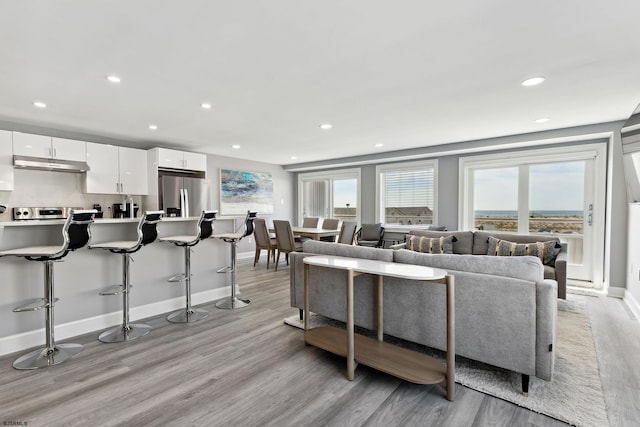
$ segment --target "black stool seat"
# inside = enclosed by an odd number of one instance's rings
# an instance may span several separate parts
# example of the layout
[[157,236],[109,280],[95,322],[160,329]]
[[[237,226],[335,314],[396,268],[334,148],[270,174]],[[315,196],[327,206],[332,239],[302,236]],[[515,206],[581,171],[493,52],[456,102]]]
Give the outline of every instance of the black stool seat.
[[64,223],[62,231],[63,241],[61,245],[23,247],[0,252],[0,256],[14,256],[23,257],[31,261],[39,261],[44,263],[45,270],[44,287],[44,298],[40,298],[13,310],[15,312],[23,312],[44,309],[45,313],[45,332],[46,342],[44,347],[30,352],[17,359],[12,365],[17,369],[35,369],[60,364],[84,350],[82,345],[70,343],[56,344],[54,334],[54,307],[58,299],[54,297],[54,277],[53,262],[63,259],[69,252],[85,246],[90,240],[90,226],[93,222],[96,210],[72,210]]
[[202,319],[208,316],[208,312],[203,309],[194,309],[191,305],[191,248],[197,244],[202,240],[208,238],[212,235],[213,229],[212,223],[218,211],[212,210],[203,210],[198,221],[196,228],[197,231],[195,235],[179,235],[163,237],[158,240],[171,243],[184,248],[185,258],[185,272],[172,277],[168,281],[172,283],[181,282],[185,283],[186,304],[185,308],[172,313],[167,317],[167,320],[174,323],[191,323]]
[[238,232],[217,234],[212,236],[231,244],[231,264],[218,270],[217,273],[225,273],[229,272],[231,275],[231,295],[217,302],[216,307],[224,309],[234,309],[249,306],[250,300],[246,299],[241,299],[236,297],[236,279],[237,243],[243,238],[253,233],[253,222],[257,215],[257,212],[248,211],[242,227]]
[[142,323],[132,324],[129,321],[130,291],[132,287],[130,281],[130,268],[131,254],[136,252],[146,245],[155,241],[157,237],[157,223],[160,222],[163,215],[163,211],[148,211],[143,213],[137,226],[137,240],[116,241],[99,243],[90,246],[91,249],[101,249],[108,250],[113,253],[121,254],[123,258],[122,276],[123,280],[122,284],[113,286],[101,292],[100,295],[117,295],[122,294],[123,302],[123,320],[122,325],[105,331],[99,335],[98,339],[103,342],[109,343],[129,341],[145,335],[150,332],[151,326]]

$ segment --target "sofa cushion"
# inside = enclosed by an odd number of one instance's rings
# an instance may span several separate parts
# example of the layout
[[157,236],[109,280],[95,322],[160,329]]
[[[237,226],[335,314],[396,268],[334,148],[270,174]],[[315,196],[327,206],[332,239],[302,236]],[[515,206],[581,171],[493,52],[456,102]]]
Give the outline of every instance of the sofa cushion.
[[502,240],[506,240],[517,243],[524,243],[543,242],[553,240],[560,242],[558,238],[546,235],[534,234],[521,234],[497,232],[475,231],[473,237],[472,251],[471,253],[475,255],[486,255],[488,250],[489,241],[489,237],[495,237]]
[[474,231],[439,231],[417,230],[411,230],[409,235],[422,236],[432,238],[446,237],[452,235],[458,240],[453,242],[453,254],[471,254],[474,240]]
[[438,238],[431,238],[423,236],[418,236],[412,235],[407,242],[407,249],[425,253],[453,254],[453,242],[458,240],[453,235],[447,236],[442,236]]
[[371,259],[381,261],[393,262],[393,251],[389,249],[384,249],[358,246],[329,242],[325,242],[313,240],[308,240],[303,243],[303,252],[324,255],[344,256],[346,257]]
[[497,257],[493,256],[434,254],[421,253],[404,249],[393,251],[393,262],[426,266],[448,270],[461,271],[514,278],[535,283],[541,282],[545,276],[543,266],[539,258],[530,256],[516,257]]
[[507,240],[499,239],[490,235],[488,239],[488,244],[487,255],[498,256],[537,256],[546,265],[552,265],[561,248],[560,244],[554,240],[542,242],[522,243],[518,243]]

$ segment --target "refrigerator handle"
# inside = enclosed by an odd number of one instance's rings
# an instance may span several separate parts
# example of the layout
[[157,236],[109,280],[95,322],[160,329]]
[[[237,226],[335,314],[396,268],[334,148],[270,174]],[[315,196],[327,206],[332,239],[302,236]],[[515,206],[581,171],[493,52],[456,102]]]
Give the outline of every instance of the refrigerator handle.
[[179,189],[180,211],[180,216],[184,216],[184,189],[182,188]]
[[188,217],[190,216],[189,209],[189,200],[188,189],[184,189],[184,206],[183,217]]

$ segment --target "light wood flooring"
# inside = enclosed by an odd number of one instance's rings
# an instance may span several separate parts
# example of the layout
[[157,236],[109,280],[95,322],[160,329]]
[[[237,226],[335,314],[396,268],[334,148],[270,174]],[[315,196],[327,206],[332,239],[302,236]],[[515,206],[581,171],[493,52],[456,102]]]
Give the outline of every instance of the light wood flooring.
[[[414,385],[362,366],[357,368],[355,381],[346,381],[344,359],[303,344],[301,331],[283,324],[283,318],[299,312],[289,306],[289,270],[282,261],[279,272],[267,271],[264,258],[255,269],[247,259],[239,261],[241,296],[252,299],[249,307],[237,310],[221,310],[208,303],[209,318],[189,325],[168,323],[163,315],[146,320],[154,328],[148,336],[125,344],[105,344],[97,341],[97,332],[66,341],[82,343],[86,349],[75,358],[58,366],[32,371],[17,371],[10,366],[17,355],[0,357],[0,422],[22,421],[31,426],[100,426],[117,425],[140,426],[307,426],[556,426],[564,423],[457,385],[455,402],[447,402],[440,387]],[[593,326],[607,340],[596,344],[599,352],[610,349],[610,356],[600,359],[604,388],[607,395],[612,425],[632,425],[640,419],[639,399],[640,369],[638,365],[640,327],[621,306],[621,301],[605,298],[592,298]]]

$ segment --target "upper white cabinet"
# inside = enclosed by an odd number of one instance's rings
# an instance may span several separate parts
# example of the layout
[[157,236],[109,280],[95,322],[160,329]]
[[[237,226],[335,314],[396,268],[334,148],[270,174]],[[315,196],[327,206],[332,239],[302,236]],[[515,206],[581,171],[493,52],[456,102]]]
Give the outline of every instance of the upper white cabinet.
[[46,158],[62,160],[79,161],[86,162],[86,143],[81,141],[17,132],[13,132],[13,154],[32,157]]
[[180,169],[185,170],[204,171],[206,172],[206,154],[186,152],[175,150],[161,148],[157,148],[158,156],[158,167],[163,168]]
[[92,193],[111,194],[144,195],[148,194],[147,165],[147,156],[145,150],[101,144],[87,143],[87,162],[90,168],[86,173],[86,193]]
[[0,130],[0,190],[11,191],[14,189],[14,175],[12,154],[13,156],[12,147],[12,132],[3,130]]

